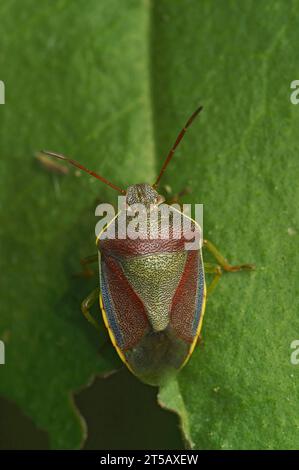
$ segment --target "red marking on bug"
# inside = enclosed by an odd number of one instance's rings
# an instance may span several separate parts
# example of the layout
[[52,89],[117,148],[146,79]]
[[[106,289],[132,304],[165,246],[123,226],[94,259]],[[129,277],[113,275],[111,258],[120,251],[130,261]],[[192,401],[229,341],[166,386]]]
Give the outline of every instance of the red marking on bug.
[[198,252],[193,250],[188,252],[187,259],[181,279],[174,296],[171,309],[170,319],[171,325],[176,332],[177,336],[190,343],[195,339],[192,333],[192,324],[194,317],[194,313],[196,309],[196,297],[198,278]]
[[164,239],[142,240],[139,239],[135,240],[128,239],[124,240],[114,239],[110,239],[100,240],[99,247],[101,252],[108,254],[110,253],[120,258],[124,257],[124,258],[133,256],[154,254],[158,253],[173,252],[181,251],[184,249],[185,239],[181,238],[182,239],[170,239],[168,240]]
[[106,276],[109,287],[109,291],[114,305],[114,312],[117,316],[118,323],[124,339],[124,345],[122,348],[123,351],[130,349],[140,341],[149,327],[149,323],[147,318],[145,309],[142,302],[129,283],[117,261],[109,256],[105,256],[104,259]]

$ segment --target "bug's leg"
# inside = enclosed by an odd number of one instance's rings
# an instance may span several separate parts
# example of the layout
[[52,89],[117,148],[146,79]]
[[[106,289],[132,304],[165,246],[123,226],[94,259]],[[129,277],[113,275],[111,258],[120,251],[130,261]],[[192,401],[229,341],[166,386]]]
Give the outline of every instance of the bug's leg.
[[74,277],[82,277],[89,278],[95,275],[95,271],[89,267],[89,265],[98,261],[98,254],[96,254],[84,258],[80,260],[80,262],[82,269],[83,270],[78,273],[74,274]]
[[99,323],[94,319],[90,312],[90,310],[94,304],[98,301],[100,292],[100,288],[99,287],[95,289],[82,301],[81,306],[81,310],[86,319],[99,331],[101,332],[102,330],[100,327]]
[[232,272],[236,272],[242,270],[253,270],[255,269],[255,265],[251,264],[231,265],[227,260],[211,242],[205,239],[203,241],[203,247],[207,249],[214,257],[224,271]]
[[210,274],[214,274],[213,280],[207,288],[207,298],[210,295],[216,286],[222,274],[222,271],[221,266],[206,262],[205,261],[204,266],[205,272]]

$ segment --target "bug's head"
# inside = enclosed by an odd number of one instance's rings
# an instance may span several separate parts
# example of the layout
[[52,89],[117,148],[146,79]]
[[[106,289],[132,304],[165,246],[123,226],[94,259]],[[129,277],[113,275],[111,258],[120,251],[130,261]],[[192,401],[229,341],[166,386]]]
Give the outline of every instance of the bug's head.
[[159,195],[159,193],[151,185],[144,183],[133,185],[127,188],[126,197],[126,201],[129,207],[130,206],[137,203],[142,204],[148,207],[152,205],[156,206],[160,204],[165,200],[163,196]]

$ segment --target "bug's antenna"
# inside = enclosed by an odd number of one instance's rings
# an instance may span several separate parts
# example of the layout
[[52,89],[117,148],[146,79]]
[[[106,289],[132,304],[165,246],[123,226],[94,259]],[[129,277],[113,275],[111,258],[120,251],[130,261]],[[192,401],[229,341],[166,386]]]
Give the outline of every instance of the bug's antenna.
[[175,151],[185,134],[186,131],[198,114],[202,111],[203,107],[204,106],[199,106],[199,107],[191,116],[183,128],[178,135],[176,140],[173,146],[169,152],[165,160],[161,170],[153,186],[155,188],[157,187],[164,172],[169,163],[172,158]]
[[93,176],[112,188],[116,190],[122,194],[126,194],[126,191],[120,188],[109,181],[100,175],[91,170],[88,169],[76,161],[67,157],[63,155],[48,151],[43,150],[42,153],[43,153],[51,157],[54,157],[68,162],[79,169],[84,171]]

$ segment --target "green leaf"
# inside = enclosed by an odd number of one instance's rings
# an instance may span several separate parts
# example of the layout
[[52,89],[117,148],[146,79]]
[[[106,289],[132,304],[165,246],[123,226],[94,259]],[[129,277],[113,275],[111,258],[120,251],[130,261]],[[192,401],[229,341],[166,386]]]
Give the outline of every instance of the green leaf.
[[156,2],[153,12],[153,51],[159,48],[160,54],[153,54],[154,86],[154,119],[159,155],[164,155],[173,134],[200,100],[205,108],[201,117],[192,126],[167,173],[166,180],[178,190],[187,185],[193,189],[188,202],[204,202],[204,236],[214,242],[232,263],[254,262],[257,268],[255,273],[237,273],[224,275],[207,304],[203,330],[204,345],[197,347],[190,361],[175,381],[159,392],[164,407],[176,410],[180,415],[186,436],[196,449],[292,449],[298,448],[299,430],[299,399],[298,392],[299,367],[290,364],[291,342],[298,338],[299,324],[298,318],[299,304],[298,270],[299,196],[298,179],[299,175],[298,144],[299,108],[290,103],[290,82],[298,77],[297,48],[295,14],[299,6],[298,1],[287,3],[278,1],[273,4],[248,0],[241,5],[237,2],[185,2],[182,8],[175,2]]
[[162,385],[161,384],[160,389],[158,395],[158,402],[161,407],[169,410],[174,412],[178,414],[180,418],[181,430],[185,439],[187,447],[193,447],[194,445],[191,434],[189,419],[189,413],[186,408],[184,399],[180,391],[179,384],[176,377],[171,379]]

